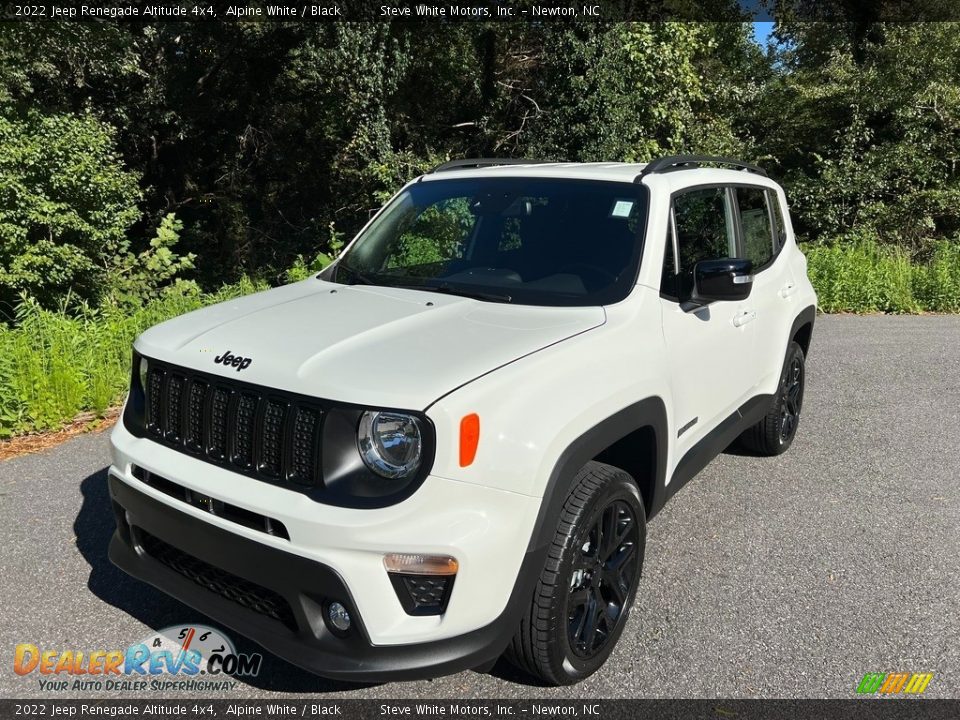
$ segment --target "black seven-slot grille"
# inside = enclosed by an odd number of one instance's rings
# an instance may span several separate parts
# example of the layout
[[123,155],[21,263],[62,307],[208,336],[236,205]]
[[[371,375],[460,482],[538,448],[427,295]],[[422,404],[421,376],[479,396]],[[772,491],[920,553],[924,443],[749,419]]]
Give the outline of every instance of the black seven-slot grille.
[[199,375],[182,368],[159,366],[151,363],[147,376],[146,401],[146,427],[150,436],[164,445],[196,455],[212,463],[240,470],[268,481],[294,483],[307,486],[320,486],[319,430],[323,410],[319,405],[273,397],[268,390]]

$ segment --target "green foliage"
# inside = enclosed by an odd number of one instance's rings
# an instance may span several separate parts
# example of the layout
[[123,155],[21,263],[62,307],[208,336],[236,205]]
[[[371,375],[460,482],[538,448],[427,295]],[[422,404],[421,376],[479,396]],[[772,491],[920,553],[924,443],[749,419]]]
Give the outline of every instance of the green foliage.
[[928,262],[914,267],[913,286],[914,295],[921,306],[930,311],[954,313],[960,312],[960,237],[951,241],[941,241],[936,243]]
[[859,313],[882,312],[894,313],[939,312],[960,312],[960,244],[945,241],[938,244],[927,261],[912,264],[906,251],[899,247],[881,244],[874,235],[862,234],[855,237],[836,238],[832,243],[807,245],[803,248],[808,262],[808,274],[817,292],[820,308],[826,312],[850,312]]
[[899,248],[882,246],[870,235],[853,238],[842,238],[835,243],[804,247],[808,262],[808,274],[818,294],[819,306],[824,312],[883,312],[904,313],[915,312],[921,309],[912,295],[912,269],[907,254]]
[[82,297],[94,297],[104,269],[125,246],[130,228],[140,218],[137,203],[141,196],[136,175],[124,169],[115,149],[113,131],[90,115],[43,115],[32,110],[22,117],[0,115],[0,300],[10,304],[19,293],[26,293],[51,307],[70,290]]
[[[178,247],[181,255],[195,254],[195,278],[207,288],[247,273],[290,267],[297,257],[333,256],[332,224],[349,236],[404,182],[450,157],[516,154],[574,160],[643,159],[655,153],[679,150],[735,153],[749,148],[737,134],[737,112],[754,97],[762,57],[743,23],[606,24],[526,23],[383,24],[371,23],[164,23],[131,25],[47,23],[41,28],[0,27],[0,109],[30,107],[47,116],[68,115],[83,107],[116,129],[116,146],[130,170],[141,177],[143,221],[127,232],[135,255],[144,248],[147,230],[172,211],[185,224]],[[103,264],[84,249],[75,259]]]
[[[119,24],[104,22],[87,23],[46,21],[38,23],[22,22],[0,22],[0,105],[19,104],[31,107],[49,106],[52,102],[67,107],[82,107],[82,103],[73,101],[84,97],[93,89],[111,89],[119,83],[145,75],[137,58],[135,36]],[[117,117],[129,109],[128,102],[116,104]]]
[[285,282],[289,283],[304,280],[320,272],[332,263],[343,248],[345,244],[342,234],[337,231],[332,222],[329,229],[328,252],[318,252],[311,260],[307,260],[303,255],[299,255],[295,258],[292,266],[286,270],[283,276]]
[[154,237],[150,242],[147,249],[135,255],[130,250],[130,242],[124,238],[113,259],[106,278],[107,293],[115,299],[128,304],[137,305],[158,296],[165,285],[173,281],[184,282],[179,276],[185,271],[194,268],[195,254],[179,255],[174,251],[184,224],[171,212],[163,217]]
[[264,289],[264,284],[244,279],[215,293],[201,294],[189,283],[175,284],[135,310],[108,302],[97,308],[81,303],[52,310],[43,308],[35,299],[23,296],[17,308],[15,327],[0,327],[0,438],[22,432],[57,428],[85,410],[100,414],[122,399],[129,385],[131,348],[134,338],[148,327],[206,305]]
[[737,110],[755,94],[753,78],[762,66],[761,50],[748,39],[747,25],[734,23],[620,23],[579,26],[554,25],[501,35],[504,46],[499,66],[495,67],[502,90],[493,102],[503,108],[502,130],[487,124],[494,151],[565,160],[595,161],[612,160],[641,161],[657,155],[677,152],[740,153],[745,146],[735,129]]
[[850,24],[787,23],[777,29],[787,44],[781,47],[773,75],[765,85],[761,101],[754,115],[762,145],[758,151],[785,178],[793,206],[795,227],[813,238],[845,235],[852,228],[873,234],[879,242],[901,246],[913,255],[923,256],[938,239],[954,236],[960,229],[960,176],[955,165],[960,154],[960,27],[957,23]]

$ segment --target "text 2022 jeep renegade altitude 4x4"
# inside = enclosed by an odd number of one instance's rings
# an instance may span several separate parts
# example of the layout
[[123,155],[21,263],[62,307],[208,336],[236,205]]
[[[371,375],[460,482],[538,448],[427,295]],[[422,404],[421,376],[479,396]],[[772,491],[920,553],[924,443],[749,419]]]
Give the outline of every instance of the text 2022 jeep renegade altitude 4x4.
[[109,551],[115,565],[255,640],[274,653],[323,676],[355,680],[411,679],[491,666],[501,654],[547,683],[573,683],[600,668],[621,634],[641,576],[647,519],[734,439],[767,456],[785,451],[797,433],[816,299],[793,235],[783,190],[758,168],[731,160],[678,156],[640,165],[617,163],[564,164],[501,160],[453,161],[406,185],[320,276],[196,311],[147,330],[135,342],[131,392],[113,436],[109,485],[117,526]]

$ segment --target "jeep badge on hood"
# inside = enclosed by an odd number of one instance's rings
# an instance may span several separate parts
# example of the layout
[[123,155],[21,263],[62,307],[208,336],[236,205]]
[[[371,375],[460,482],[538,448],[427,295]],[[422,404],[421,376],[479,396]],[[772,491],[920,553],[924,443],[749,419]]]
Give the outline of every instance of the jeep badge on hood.
[[249,367],[252,362],[252,358],[246,358],[234,355],[233,356],[229,350],[219,356],[215,357],[214,362],[220,364],[236,367],[238,373],[239,372]]

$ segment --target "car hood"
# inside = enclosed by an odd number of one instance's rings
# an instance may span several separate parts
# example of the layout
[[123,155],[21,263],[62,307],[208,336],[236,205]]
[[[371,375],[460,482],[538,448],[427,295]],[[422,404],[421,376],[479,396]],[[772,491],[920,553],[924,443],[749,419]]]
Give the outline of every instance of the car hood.
[[[246,382],[338,401],[391,408],[424,409],[438,398],[484,374],[531,353],[605,323],[603,307],[539,307],[483,302],[466,298],[423,291],[373,286],[345,286],[312,279],[200,309],[153,327],[137,338],[136,350],[147,357]],[[225,353],[250,359],[243,369],[214,362]]]

